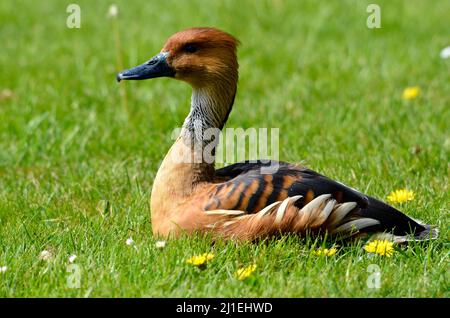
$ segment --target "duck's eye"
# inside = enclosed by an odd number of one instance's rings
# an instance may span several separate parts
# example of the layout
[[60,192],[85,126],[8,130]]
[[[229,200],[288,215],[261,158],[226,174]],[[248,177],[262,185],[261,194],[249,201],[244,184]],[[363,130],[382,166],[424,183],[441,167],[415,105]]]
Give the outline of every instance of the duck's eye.
[[196,45],[192,44],[187,44],[184,48],[186,52],[190,53],[194,53],[197,52],[198,49]]

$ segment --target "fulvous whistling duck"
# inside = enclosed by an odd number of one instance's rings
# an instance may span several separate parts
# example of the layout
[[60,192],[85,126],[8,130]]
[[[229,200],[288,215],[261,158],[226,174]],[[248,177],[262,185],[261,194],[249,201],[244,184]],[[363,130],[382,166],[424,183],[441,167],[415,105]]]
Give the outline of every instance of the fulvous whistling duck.
[[[170,77],[187,82],[193,88],[190,112],[185,120],[180,134],[161,164],[154,181],[151,196],[151,222],[155,236],[176,236],[182,233],[211,233],[214,237],[233,238],[245,240],[253,240],[285,233],[296,233],[300,235],[324,233],[348,237],[379,233],[399,242],[415,239],[437,238],[437,229],[412,219],[391,206],[326,177],[301,165],[270,161],[246,161],[215,170],[214,160],[194,160],[204,156],[202,132],[209,128],[222,129],[232,109],[237,88],[238,74],[237,50],[238,40],[229,34],[214,28],[191,28],[172,35],[158,54],[145,63],[117,74],[117,80],[140,80],[161,77]],[[261,169],[270,165],[279,167],[268,174]]]

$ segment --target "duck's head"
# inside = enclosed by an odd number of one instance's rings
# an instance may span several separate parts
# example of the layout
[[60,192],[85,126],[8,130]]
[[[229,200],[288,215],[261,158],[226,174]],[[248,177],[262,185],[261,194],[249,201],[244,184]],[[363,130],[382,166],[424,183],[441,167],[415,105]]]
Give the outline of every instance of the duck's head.
[[153,57],[148,61],[138,66],[121,72],[117,74],[117,80],[140,80],[161,77],[170,77],[188,82],[195,88],[201,88],[212,83],[228,84],[232,84],[236,85],[238,74],[238,66],[236,52],[238,40],[229,34],[214,28],[192,28],[176,33],[167,40],[160,53]]

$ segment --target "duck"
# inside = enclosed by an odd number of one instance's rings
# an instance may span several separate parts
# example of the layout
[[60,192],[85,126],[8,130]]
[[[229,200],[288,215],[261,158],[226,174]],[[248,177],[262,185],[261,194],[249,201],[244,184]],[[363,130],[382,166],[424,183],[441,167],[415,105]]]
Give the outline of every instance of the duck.
[[143,64],[120,72],[116,76],[117,81],[141,80],[167,77],[187,83],[192,87],[190,110],[174,143],[162,161],[153,182],[150,201],[152,231],[155,237],[176,238],[185,235],[206,234],[215,238],[251,241],[285,235],[338,237],[346,239],[377,236],[390,239],[397,243],[415,240],[435,239],[438,234],[437,228],[423,223],[406,215],[390,205],[312,170],[303,165],[279,161],[262,159],[239,162],[220,168],[215,168],[215,148],[219,142],[214,142],[212,151],[203,151],[212,143],[206,143],[203,134],[209,129],[222,130],[232,110],[237,90],[238,78],[237,48],[240,43],[238,39],[225,31],[210,27],[196,27],[179,31],[168,38],[159,53]]

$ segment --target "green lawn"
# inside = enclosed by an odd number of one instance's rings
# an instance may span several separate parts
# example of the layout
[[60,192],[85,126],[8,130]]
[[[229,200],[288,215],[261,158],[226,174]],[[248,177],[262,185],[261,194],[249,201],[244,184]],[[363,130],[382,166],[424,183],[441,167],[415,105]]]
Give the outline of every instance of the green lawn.
[[[159,164],[172,142],[170,132],[181,125],[189,107],[190,89],[186,84],[168,79],[121,83],[128,93],[128,108],[124,106],[115,76],[117,70],[114,26],[106,14],[111,1],[76,1],[81,7],[81,29],[67,29],[66,5],[75,1],[0,1],[0,92],[0,265],[8,268],[0,276],[0,296],[5,297],[154,297],[229,297],[450,297],[449,257],[450,59],[440,59],[439,52],[450,43],[448,20],[450,1],[375,1],[381,6],[382,29],[368,29],[366,7],[371,1],[163,1],[118,1],[120,34],[124,67],[134,66],[157,53],[168,36],[181,29],[193,26],[216,26],[237,36],[242,42],[239,52],[240,78],[238,94],[227,127],[280,127],[280,160],[301,162],[314,169],[383,200],[394,189],[407,188],[416,192],[415,200],[397,206],[409,215],[440,227],[441,237],[436,241],[396,248],[393,257],[372,257],[362,249],[364,242],[341,246],[336,255],[327,258],[314,256],[311,252],[319,245],[332,245],[331,241],[301,239],[289,237],[253,245],[217,242],[213,247],[207,238],[187,238],[167,242],[165,249],[157,249],[151,230],[149,200],[152,182]],[[203,271],[186,264],[187,257],[212,250],[216,256]],[[80,288],[71,288],[68,257],[74,253],[81,274]],[[379,265],[381,272],[381,289],[367,288],[369,264]],[[239,281],[233,276],[237,268],[254,263],[259,266],[248,281]],[[401,99],[403,88],[420,85],[421,93],[415,100],[405,101]],[[38,259],[42,250],[49,250],[54,257],[47,261]],[[136,242],[132,247],[125,243],[130,236]],[[14,96],[9,99],[4,89],[12,90]]]

